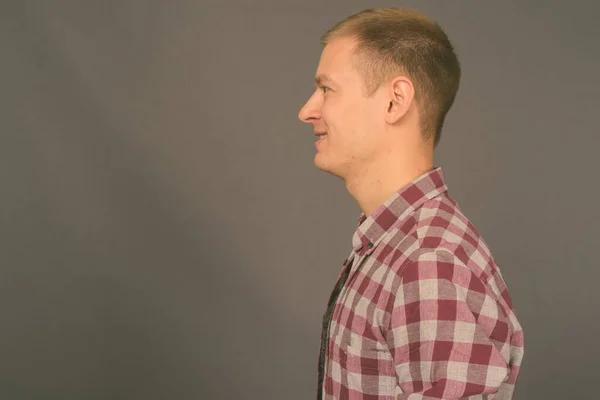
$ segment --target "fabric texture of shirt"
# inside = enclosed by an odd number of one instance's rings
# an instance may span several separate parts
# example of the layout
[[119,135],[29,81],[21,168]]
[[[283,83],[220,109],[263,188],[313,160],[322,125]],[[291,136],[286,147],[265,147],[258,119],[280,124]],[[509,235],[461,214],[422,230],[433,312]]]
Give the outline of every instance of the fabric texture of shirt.
[[352,240],[353,249],[345,263],[324,318],[317,398],[326,399],[472,399],[503,400],[512,398],[524,351],[524,337],[501,273],[486,243],[449,194],[442,169],[438,167],[420,176],[395,193],[368,218],[362,212]]

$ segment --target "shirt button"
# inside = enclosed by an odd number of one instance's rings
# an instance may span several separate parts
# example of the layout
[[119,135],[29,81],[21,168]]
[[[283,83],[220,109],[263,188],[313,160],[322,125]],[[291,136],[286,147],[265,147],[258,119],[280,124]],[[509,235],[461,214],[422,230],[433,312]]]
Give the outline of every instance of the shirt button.
[[369,242],[368,244],[368,248],[373,248],[373,246],[374,246],[372,242]]

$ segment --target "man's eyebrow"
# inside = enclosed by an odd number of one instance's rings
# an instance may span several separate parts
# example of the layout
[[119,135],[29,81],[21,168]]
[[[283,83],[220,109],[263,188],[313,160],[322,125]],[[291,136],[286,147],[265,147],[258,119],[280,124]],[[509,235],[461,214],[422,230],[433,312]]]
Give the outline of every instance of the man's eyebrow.
[[336,82],[327,75],[321,74],[316,77],[314,82],[316,86],[322,86],[323,83],[331,83],[336,84]]

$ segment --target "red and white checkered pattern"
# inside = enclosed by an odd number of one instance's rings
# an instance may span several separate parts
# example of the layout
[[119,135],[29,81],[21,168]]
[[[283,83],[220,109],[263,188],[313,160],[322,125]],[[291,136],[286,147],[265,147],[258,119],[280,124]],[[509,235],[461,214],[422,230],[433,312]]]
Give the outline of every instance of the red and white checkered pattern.
[[515,314],[504,280],[485,242],[449,195],[441,168],[435,168],[399,190],[368,218],[361,214],[358,227],[353,237],[351,271],[333,309],[327,344],[323,393],[323,399],[512,399],[523,354],[523,332]]

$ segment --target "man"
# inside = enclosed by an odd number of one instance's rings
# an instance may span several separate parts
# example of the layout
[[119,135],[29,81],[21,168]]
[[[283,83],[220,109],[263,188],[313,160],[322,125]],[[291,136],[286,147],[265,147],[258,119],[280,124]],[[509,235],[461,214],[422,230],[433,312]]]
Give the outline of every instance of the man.
[[368,9],[338,23],[320,38],[324,46],[316,76],[316,90],[298,114],[302,121],[312,124],[317,135],[315,163],[317,167],[345,180],[347,188],[362,210],[352,241],[353,249],[342,270],[323,319],[323,329],[319,362],[318,399],[512,399],[523,354],[523,331],[517,319],[504,281],[487,245],[450,196],[441,167],[434,167],[433,152],[439,140],[444,119],[454,100],[459,85],[460,67],[451,43],[437,23],[415,11],[404,9]]

